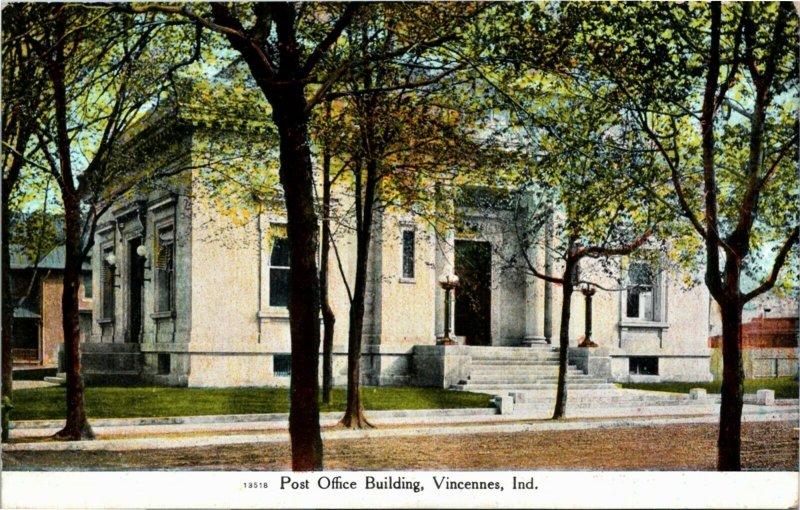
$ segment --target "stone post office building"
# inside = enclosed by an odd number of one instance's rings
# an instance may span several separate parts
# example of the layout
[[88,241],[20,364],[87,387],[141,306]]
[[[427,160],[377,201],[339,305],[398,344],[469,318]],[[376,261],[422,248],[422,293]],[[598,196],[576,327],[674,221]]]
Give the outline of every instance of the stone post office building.
[[[169,186],[157,186],[116,203],[101,219],[92,256],[95,294],[92,334],[82,346],[85,376],[88,384],[134,382],[199,387],[288,385],[290,365],[289,317],[286,307],[289,275],[285,220],[279,209],[254,213],[245,220],[221,212],[203,193],[202,167],[171,176]],[[371,385],[433,385],[447,388],[469,380],[471,361],[477,355],[504,360],[538,349],[550,350],[558,343],[560,288],[529,276],[521,268],[504,264],[504,254],[519,248],[502,226],[508,212],[457,204],[478,228],[469,234],[452,229],[442,236],[412,215],[396,211],[378,214],[371,244],[362,361],[364,383]],[[709,296],[702,286],[683,291],[670,273],[651,271],[621,259],[620,269],[636,291],[598,292],[594,298],[594,349],[570,349],[573,370],[609,381],[650,380],[710,381],[708,337]],[[331,255],[331,301],[337,318],[334,343],[334,383],[344,385],[349,303],[341,271],[352,280],[355,272],[355,237],[349,233],[336,235],[339,261]],[[187,167],[201,167],[208,139],[220,135],[218,130],[174,119],[161,129],[180,147]],[[462,279],[452,304],[451,328],[461,345],[436,346],[445,329],[444,292],[437,283],[441,273],[454,273]],[[573,298],[571,344],[576,346],[583,333],[584,299],[578,291]],[[531,255],[542,262],[549,255],[541,248]]]

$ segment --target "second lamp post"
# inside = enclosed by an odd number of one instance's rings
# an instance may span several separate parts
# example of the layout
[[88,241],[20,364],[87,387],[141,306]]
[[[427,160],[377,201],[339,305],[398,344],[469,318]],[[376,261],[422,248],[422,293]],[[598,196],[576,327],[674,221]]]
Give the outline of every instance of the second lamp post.
[[450,338],[451,314],[451,291],[459,285],[459,278],[454,274],[447,273],[449,274],[442,274],[438,280],[439,284],[445,291],[445,304],[444,327],[444,336],[437,340],[437,345],[454,345],[457,343]]

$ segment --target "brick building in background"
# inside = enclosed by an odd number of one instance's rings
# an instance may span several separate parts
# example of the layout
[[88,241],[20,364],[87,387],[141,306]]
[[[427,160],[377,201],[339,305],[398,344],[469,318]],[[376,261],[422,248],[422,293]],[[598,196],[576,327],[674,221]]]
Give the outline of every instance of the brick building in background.
[[[772,295],[768,295],[743,314],[742,336],[743,359],[745,378],[767,378],[791,376],[798,376],[798,325],[800,321],[796,301],[792,299],[779,299]],[[715,379],[722,379],[722,336],[718,334],[709,337],[708,344],[712,350],[711,369]],[[718,308],[713,302],[711,308],[712,333],[716,333],[714,326],[718,321]]]
[[[15,303],[12,328],[12,354],[15,367],[53,367],[57,366],[59,346],[63,344],[63,332],[61,303],[63,290],[63,275],[65,252],[63,245],[56,247],[37,263],[29,259],[20,247],[12,246],[11,266],[12,296]],[[86,262],[83,266],[83,276],[79,293],[81,340],[91,331],[93,301],[92,296],[93,291],[91,273],[91,262]]]

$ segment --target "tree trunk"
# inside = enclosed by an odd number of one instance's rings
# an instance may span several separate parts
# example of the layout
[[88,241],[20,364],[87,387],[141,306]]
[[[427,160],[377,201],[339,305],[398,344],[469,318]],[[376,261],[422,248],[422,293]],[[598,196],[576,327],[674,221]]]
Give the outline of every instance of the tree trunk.
[[[329,260],[331,237],[330,227],[331,197],[330,155],[326,141],[323,148],[323,177],[322,230],[320,266],[320,294],[324,329],[323,342],[323,365],[322,388],[322,401],[326,404],[331,404],[331,392],[333,384],[333,342],[335,322],[335,315],[329,301]],[[326,114],[330,117],[330,103],[326,103]]]
[[59,182],[64,213],[65,245],[65,263],[63,281],[62,306],[62,319],[67,382],[66,393],[67,414],[65,427],[55,434],[54,438],[68,440],[93,439],[94,435],[87,418],[84,405],[84,388],[81,370],[79,335],[79,305],[78,296],[81,266],[83,261],[81,233],[82,227],[81,221],[80,198],[75,188],[71,159],[72,155],[70,138],[67,126],[68,112],[65,79],[66,58],[64,48],[67,31],[67,11],[62,4],[52,4],[56,17],[56,44],[54,50],[54,59],[48,62],[48,72],[53,88],[53,98],[57,136],[57,146],[60,174]]
[[322,445],[319,422],[319,363],[320,329],[319,325],[320,299],[319,276],[316,260],[318,242],[317,217],[313,192],[313,174],[308,139],[306,104],[302,83],[294,83],[286,86],[272,88],[268,97],[273,108],[273,116],[280,137],[280,179],[285,193],[288,238],[290,247],[290,290],[289,309],[292,352],[290,409],[289,426],[292,448],[292,468],[296,471],[321,470],[323,466]]
[[717,470],[722,471],[741,471],[741,421],[743,402],[743,387],[744,375],[741,348],[741,335],[742,307],[738,300],[724,300],[720,303],[722,323],[723,377],[721,392],[720,424],[719,429]]
[[2,348],[0,355],[2,359],[2,442],[6,442],[10,439],[9,430],[10,419],[9,414],[12,401],[12,368],[13,364],[12,355],[12,336],[13,306],[11,292],[10,257],[9,208],[9,199],[10,191],[8,183],[4,182],[2,209],[2,267]]
[[363,428],[372,426],[366,418],[360,398],[360,368],[366,288],[370,241],[372,232],[374,199],[377,176],[377,163],[373,160],[369,160],[366,165],[366,188],[363,195],[363,203],[360,184],[361,176],[360,170],[356,176],[357,255],[356,266],[356,274],[352,301],[350,309],[350,321],[348,335],[348,362],[347,405],[344,417],[340,422],[343,426],[351,428]]
[[[357,269],[354,297],[350,312],[350,323],[348,335],[347,402],[345,413],[339,424],[349,428],[366,428],[372,426],[366,418],[360,398],[360,366],[364,305],[364,293],[359,290],[359,270]],[[358,266],[362,266],[359,261]]]
[[62,308],[62,319],[66,365],[67,414],[65,427],[55,434],[55,438],[65,440],[93,439],[94,435],[86,415],[84,401],[84,386],[82,377],[80,356],[79,303],[78,295],[82,261],[82,251],[80,233],[80,212],[77,198],[70,193],[62,193],[65,215],[65,263],[63,279]]
[[568,364],[569,340],[569,327],[571,311],[571,299],[573,292],[573,274],[575,266],[575,262],[567,258],[566,266],[563,274],[562,295],[562,303],[560,329],[559,340],[559,356],[558,375],[556,399],[555,407],[552,419],[560,419],[564,417],[566,408],[567,394],[567,386],[566,379]]
[[[331,404],[331,395],[333,384],[333,342],[336,317],[330,305],[328,293],[328,282],[329,274],[326,267],[320,284],[324,290],[322,293],[322,311],[324,331],[323,340],[323,378],[322,401],[326,404]],[[327,265],[327,258],[321,262]]]

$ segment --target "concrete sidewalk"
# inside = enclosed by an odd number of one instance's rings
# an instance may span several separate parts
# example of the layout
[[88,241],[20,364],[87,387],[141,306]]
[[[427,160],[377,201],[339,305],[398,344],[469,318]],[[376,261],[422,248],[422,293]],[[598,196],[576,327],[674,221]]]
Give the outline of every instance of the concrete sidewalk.
[[50,387],[59,386],[59,384],[49,382],[41,380],[15,380],[12,382],[13,390],[27,389],[42,388]]
[[[368,413],[369,420],[379,428],[357,430],[335,429],[323,430],[323,440],[430,435],[443,435],[574,430],[693,423],[714,423],[718,421],[719,405],[714,402],[695,405],[662,406],[576,408],[568,412],[568,419],[560,421],[547,420],[553,409],[522,409],[518,412],[502,415],[493,408],[408,411],[373,411]],[[98,439],[91,441],[60,442],[40,440],[52,435],[63,425],[63,421],[38,421],[16,422],[12,429],[12,440],[23,442],[2,445],[6,451],[67,451],[71,450],[94,451],[101,450],[118,451],[282,442],[288,441],[288,414],[270,414],[266,415],[243,415],[93,420],[92,425]],[[800,415],[796,401],[777,401],[775,405],[744,405],[743,421],[797,421]],[[322,427],[334,427],[342,413],[323,413],[320,420]]]

